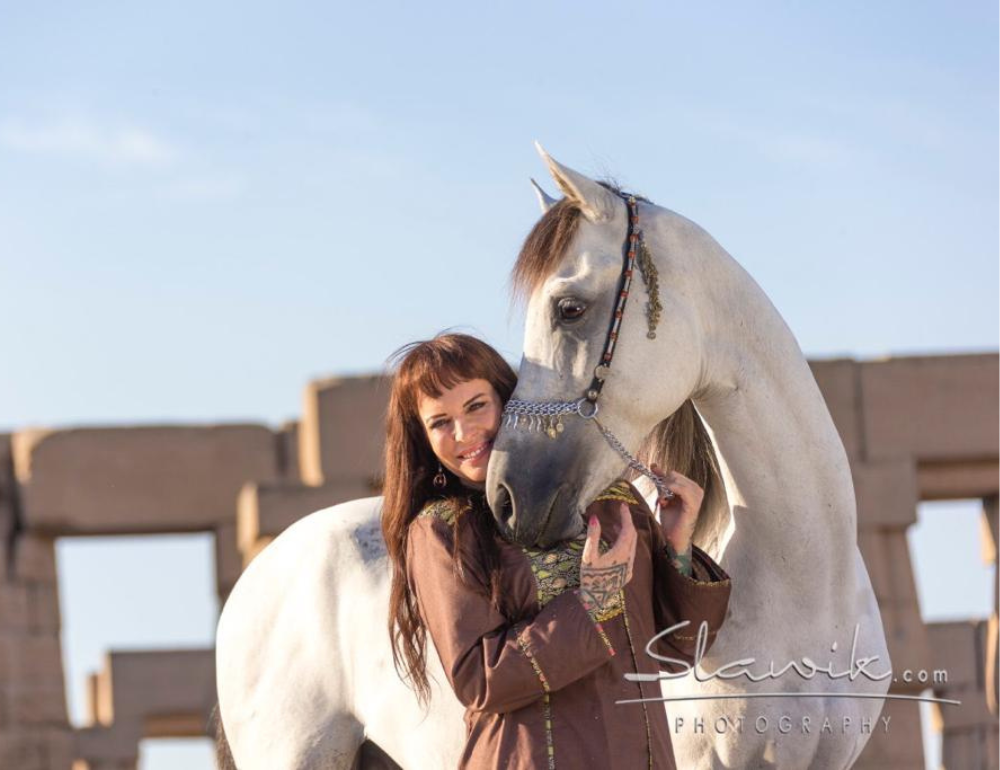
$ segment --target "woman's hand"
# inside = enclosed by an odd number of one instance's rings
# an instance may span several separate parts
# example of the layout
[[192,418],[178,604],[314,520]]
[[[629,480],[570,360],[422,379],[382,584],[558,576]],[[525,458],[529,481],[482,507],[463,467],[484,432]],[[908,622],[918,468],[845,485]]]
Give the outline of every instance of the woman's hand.
[[658,476],[664,479],[666,488],[674,494],[672,498],[660,497],[658,501],[661,529],[671,552],[671,557],[677,567],[685,574],[691,574],[690,566],[692,538],[704,495],[704,490],[693,481],[675,471],[664,474],[658,466],[653,464],[650,469]]
[[628,506],[623,503],[620,506],[621,526],[617,542],[604,554],[600,554],[599,547],[601,528],[596,515],[591,514],[581,560],[580,575],[581,585],[577,592],[583,604],[593,616],[607,608],[614,597],[632,578],[637,539],[637,535]]

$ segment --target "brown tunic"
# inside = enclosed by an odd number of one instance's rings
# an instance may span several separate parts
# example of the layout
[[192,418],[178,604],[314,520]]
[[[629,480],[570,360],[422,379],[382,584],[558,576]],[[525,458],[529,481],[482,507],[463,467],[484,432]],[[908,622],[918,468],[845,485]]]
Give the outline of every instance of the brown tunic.
[[[524,549],[497,536],[502,562],[502,586],[510,606],[518,608],[513,624],[489,604],[486,574],[479,564],[465,562],[465,582],[454,574],[451,552],[457,506],[445,501],[432,502],[410,523],[407,562],[410,583],[448,680],[466,712],[467,741],[458,767],[473,769],[675,768],[666,713],[662,702],[615,704],[616,700],[661,697],[659,682],[629,682],[624,673],[683,669],[648,657],[644,648],[655,634],[685,619],[689,626],[661,638],[653,648],[659,655],[691,663],[700,622],[708,622],[710,646],[725,617],[730,591],[729,577],[703,551],[693,548],[694,579],[683,575],[668,561],[662,530],[642,498],[630,485],[619,483],[602,494],[586,513],[596,513],[601,525],[602,552],[618,538],[620,501],[628,502],[638,537],[632,578],[619,596],[619,605],[594,622],[572,589],[578,586],[583,537],[548,551]],[[471,526],[459,526],[464,553],[475,553]]]

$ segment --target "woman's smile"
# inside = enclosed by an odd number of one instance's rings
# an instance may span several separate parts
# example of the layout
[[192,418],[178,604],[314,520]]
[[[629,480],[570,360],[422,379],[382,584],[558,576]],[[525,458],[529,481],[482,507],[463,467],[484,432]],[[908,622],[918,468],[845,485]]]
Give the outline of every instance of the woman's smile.
[[458,455],[459,458],[464,460],[473,461],[483,456],[488,457],[493,445],[493,439],[489,439],[474,446],[473,448]]

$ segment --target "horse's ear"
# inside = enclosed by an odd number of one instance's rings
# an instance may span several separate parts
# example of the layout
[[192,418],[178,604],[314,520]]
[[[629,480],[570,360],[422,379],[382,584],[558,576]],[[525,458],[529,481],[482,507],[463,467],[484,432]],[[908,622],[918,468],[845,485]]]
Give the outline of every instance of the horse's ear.
[[531,177],[530,181],[534,189],[543,214],[547,213],[550,208],[557,203],[557,200],[549,196],[541,186]]
[[601,222],[611,220],[620,205],[616,196],[600,185],[582,174],[560,164],[549,156],[537,141],[536,148],[547,165],[552,176],[565,195],[577,203],[585,217],[592,222]]

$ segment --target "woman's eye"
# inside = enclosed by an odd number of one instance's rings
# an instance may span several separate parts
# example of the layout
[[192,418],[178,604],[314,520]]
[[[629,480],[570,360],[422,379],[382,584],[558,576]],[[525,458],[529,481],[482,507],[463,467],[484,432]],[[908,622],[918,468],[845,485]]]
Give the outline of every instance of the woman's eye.
[[557,304],[560,320],[565,321],[575,321],[582,317],[586,310],[586,304],[581,300],[574,298],[564,298],[559,300]]
[[475,411],[485,406],[485,402],[477,402],[469,406],[469,411]]
[[435,429],[442,427],[446,424],[446,420],[440,420],[433,422],[430,426],[432,430]]

